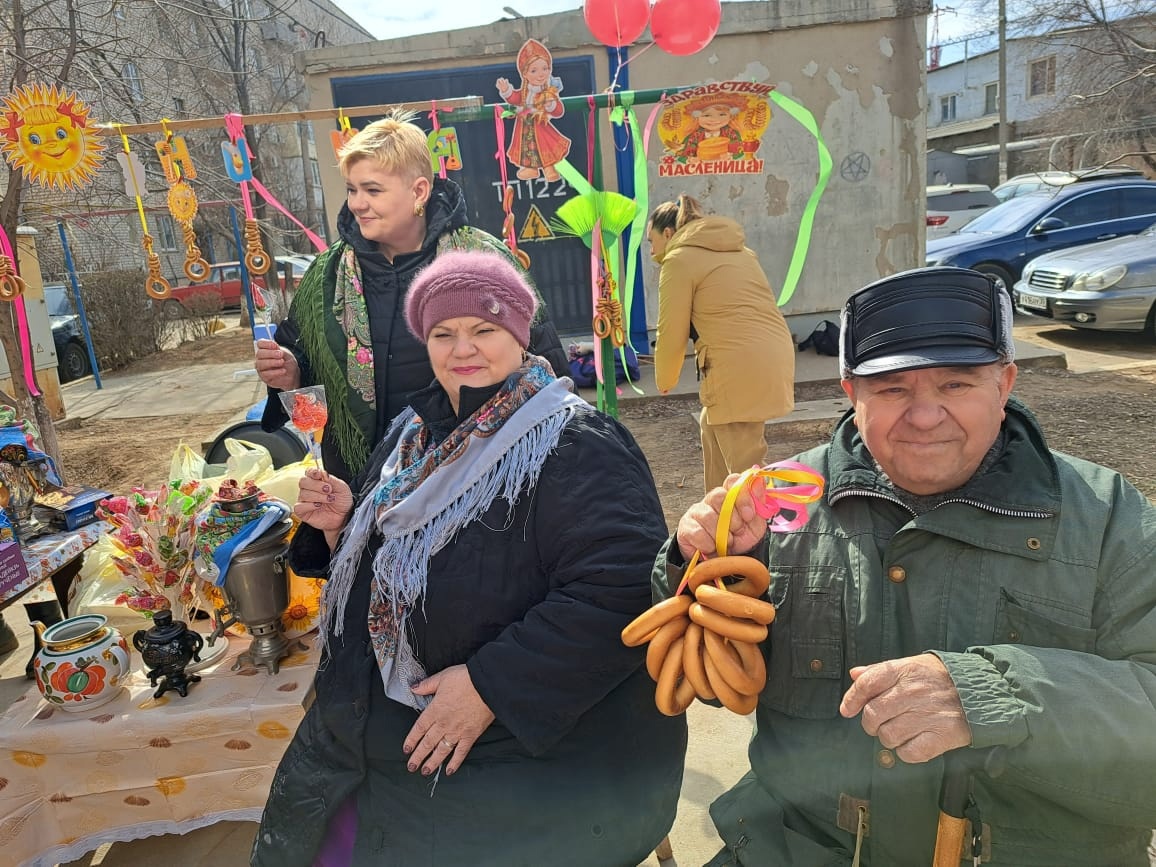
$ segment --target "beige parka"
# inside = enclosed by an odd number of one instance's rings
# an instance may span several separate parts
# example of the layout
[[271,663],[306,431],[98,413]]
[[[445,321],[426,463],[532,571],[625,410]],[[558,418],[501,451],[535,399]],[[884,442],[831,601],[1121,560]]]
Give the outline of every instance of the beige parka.
[[719,216],[709,216],[689,222],[671,236],[660,262],[659,310],[655,363],[656,386],[661,393],[672,389],[678,382],[692,325],[697,335],[694,346],[696,363],[701,375],[700,396],[708,424],[762,421],[784,416],[793,410],[795,347],[768,280],[754,252],[745,246],[745,231],[735,220]]

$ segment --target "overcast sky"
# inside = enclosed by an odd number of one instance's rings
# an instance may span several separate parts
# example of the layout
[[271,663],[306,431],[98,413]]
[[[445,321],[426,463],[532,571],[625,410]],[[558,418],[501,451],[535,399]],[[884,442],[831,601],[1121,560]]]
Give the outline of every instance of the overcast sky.
[[[509,16],[502,8],[507,5],[523,16],[530,17],[581,8],[581,0],[426,0],[422,2],[402,2],[398,0],[336,0],[337,4],[379,39],[384,39],[488,24]],[[984,22],[978,22],[959,12],[943,12],[939,19],[939,36],[942,41],[986,26]],[[968,0],[956,0],[950,5],[958,9],[965,8]]]

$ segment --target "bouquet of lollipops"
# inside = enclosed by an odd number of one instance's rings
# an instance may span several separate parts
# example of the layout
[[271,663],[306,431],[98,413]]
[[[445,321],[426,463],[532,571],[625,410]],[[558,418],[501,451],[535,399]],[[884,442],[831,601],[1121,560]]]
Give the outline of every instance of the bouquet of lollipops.
[[117,603],[150,617],[157,610],[170,609],[175,619],[187,620],[195,608],[212,609],[205,596],[202,582],[193,568],[195,526],[197,516],[212,496],[212,487],[200,481],[173,480],[155,492],[133,487],[129,495],[102,500],[97,514],[115,527],[110,537],[117,551],[113,556],[113,563],[132,589],[118,596]]

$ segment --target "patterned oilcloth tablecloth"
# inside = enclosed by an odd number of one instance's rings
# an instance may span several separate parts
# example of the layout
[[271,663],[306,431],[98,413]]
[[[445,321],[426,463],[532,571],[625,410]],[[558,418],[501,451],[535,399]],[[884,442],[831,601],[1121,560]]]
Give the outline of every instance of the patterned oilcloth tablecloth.
[[180,834],[221,821],[259,821],[275,769],[303,715],[318,657],[316,635],[304,639],[311,648],[282,660],[276,676],[254,668],[230,671],[237,655],[248,648],[249,639],[229,638],[229,650],[220,662],[199,672],[203,681],[192,685],[186,698],[172,691],[155,700],[138,653],[133,653],[134,670],[120,694],[109,703],[86,712],[64,712],[45,703],[33,685],[0,718],[0,862],[25,867],[46,867],[77,859],[107,842],[123,842],[159,834]]
[[0,599],[0,605],[32,586],[31,591],[19,600],[23,604],[56,601],[57,597],[50,581],[45,580],[67,563],[88,549],[103,535],[113,529],[108,522],[98,521],[70,531],[65,531],[37,537],[26,543],[21,543],[21,551],[28,573],[28,578],[4,592]]

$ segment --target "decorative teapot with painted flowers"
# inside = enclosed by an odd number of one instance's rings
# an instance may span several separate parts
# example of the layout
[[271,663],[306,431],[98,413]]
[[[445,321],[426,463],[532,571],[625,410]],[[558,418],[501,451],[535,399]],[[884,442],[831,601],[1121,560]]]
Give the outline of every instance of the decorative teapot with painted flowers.
[[86,614],[66,619],[47,628],[39,622],[32,623],[43,645],[34,658],[33,668],[38,688],[44,699],[66,711],[85,711],[101,706],[119,695],[130,670],[130,651],[124,638],[102,615]]

